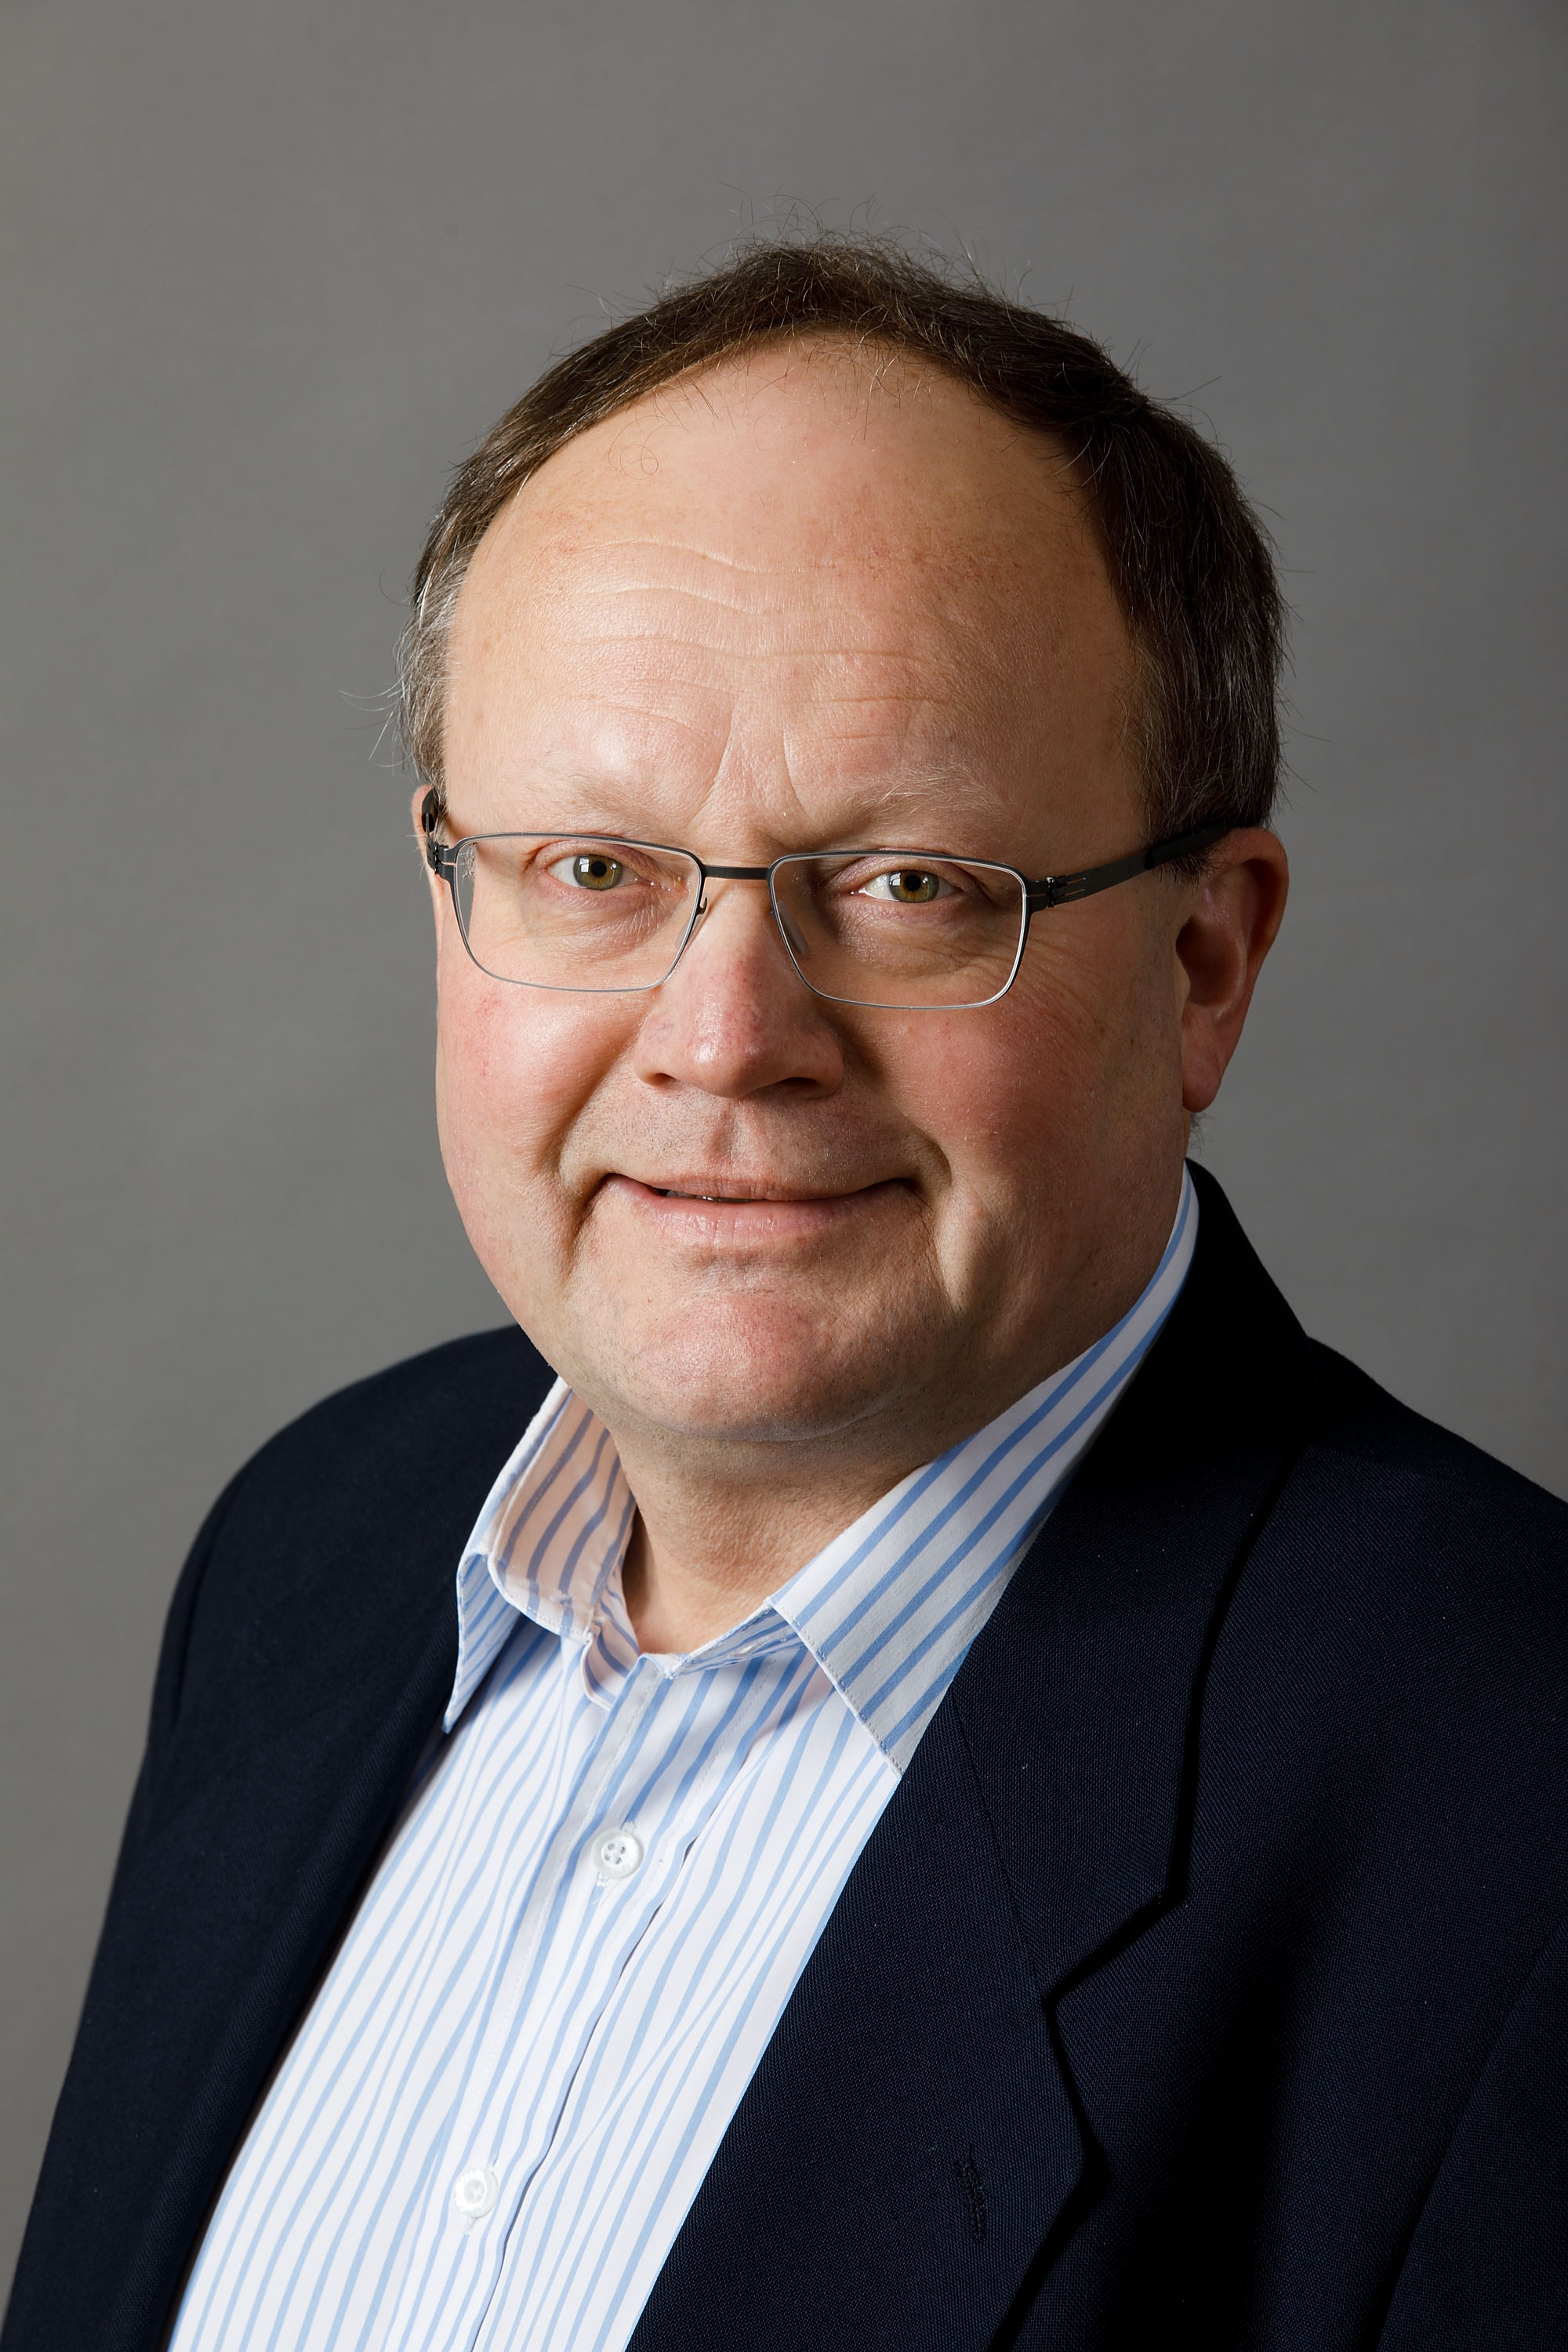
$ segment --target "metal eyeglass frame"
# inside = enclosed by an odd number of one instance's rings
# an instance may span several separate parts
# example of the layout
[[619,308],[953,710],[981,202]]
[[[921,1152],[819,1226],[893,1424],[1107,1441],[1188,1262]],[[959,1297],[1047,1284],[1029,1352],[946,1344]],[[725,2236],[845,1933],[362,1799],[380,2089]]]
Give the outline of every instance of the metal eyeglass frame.
[[1016,950],[1005,982],[987,998],[956,1005],[899,1005],[835,995],[816,986],[800,966],[776,893],[773,877],[780,867],[810,856],[853,856],[896,854],[865,849],[790,853],[763,866],[708,864],[688,850],[619,835],[571,833],[570,840],[656,850],[689,860],[698,872],[698,887],[691,915],[676,951],[659,979],[616,989],[595,990],[569,984],[511,980],[483,966],[468,941],[457,897],[458,856],[468,842],[517,837],[546,839],[548,835],[515,836],[507,833],[464,836],[450,845],[437,840],[436,829],[442,817],[439,790],[433,785],[421,802],[420,819],[429,870],[448,884],[465,947],[478,967],[504,984],[540,988],[563,993],[637,993],[660,986],[673,972],[707,908],[706,888],[710,878],[766,883],[774,922],[795,971],[811,992],[827,1002],[900,1011],[983,1009],[1006,993],[1018,973],[1034,914],[1074,902],[1199,852],[1235,828],[1231,820],[1222,818],[1165,838],[1140,851],[1089,869],[1029,881],[1021,871],[995,861],[955,858],[951,853],[900,850],[897,854],[911,860],[923,856],[937,862],[980,865],[1012,875],[1023,888],[1024,910]]

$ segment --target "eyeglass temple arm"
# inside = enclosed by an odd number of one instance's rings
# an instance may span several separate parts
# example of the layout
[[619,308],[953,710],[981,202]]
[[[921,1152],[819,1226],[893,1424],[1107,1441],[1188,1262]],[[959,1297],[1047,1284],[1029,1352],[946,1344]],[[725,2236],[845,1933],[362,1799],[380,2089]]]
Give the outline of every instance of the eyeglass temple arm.
[[1026,885],[1026,903],[1030,913],[1070,903],[1205,849],[1234,828],[1229,820],[1218,819],[1162,841],[1125,857],[1095,867],[1066,875],[1047,877]]
[[441,795],[438,788],[432,786],[426,793],[420,806],[420,822],[426,861],[432,872],[449,882],[456,881],[456,862],[451,848],[437,837],[437,828],[442,817]]

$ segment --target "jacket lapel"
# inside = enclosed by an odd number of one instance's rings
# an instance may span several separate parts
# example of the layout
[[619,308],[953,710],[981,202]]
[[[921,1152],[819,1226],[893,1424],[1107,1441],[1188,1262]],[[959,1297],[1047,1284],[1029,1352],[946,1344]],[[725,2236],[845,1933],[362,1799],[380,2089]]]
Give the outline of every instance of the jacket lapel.
[[1309,1432],[1316,1374],[1306,1336],[1258,1263],[1214,1180],[1195,1170],[1203,1215],[1194,1267],[1162,1336],[968,1659],[951,1693],[1040,1990],[1052,1996],[1180,1897],[1204,1677],[1227,1601],[1255,1538]]
[[[382,1625],[374,1645],[337,1651],[342,1693],[337,1706],[289,1723],[186,1799],[170,1823],[154,1822],[113,1919],[119,1983],[134,1987],[139,2033],[117,2062],[133,2058],[139,2143],[163,2158],[142,2185],[137,2243],[102,2344],[105,2352],[162,2340],[153,2321],[168,2311],[234,2149],[378,1851],[450,1686],[456,1658],[449,1580],[442,1612],[399,1612],[404,1622]],[[126,2018],[100,2017],[90,1996],[84,2023],[121,2040]],[[192,1955],[201,1956],[201,1982],[187,1979]]]
[[744,2341],[752,2352],[814,2345],[958,2352],[987,2345],[1026,2300],[1095,2194],[1093,2116],[1082,2116],[1054,2027],[1055,2000],[1180,1898],[1203,1675],[1231,1589],[1309,1425],[1311,1351],[1210,1180],[1194,1171],[1203,1200],[1199,1246],[1192,1275],[1159,1342],[981,1634],[860,1858],[724,2139],[635,2333],[632,2352],[710,2352]]
[[471,1342],[335,1398],[263,1452],[233,1488],[227,1519],[181,1582],[160,1679],[181,1693],[149,1751],[20,2266],[12,2316],[19,2339],[139,2352],[162,2340],[186,2261],[247,2120],[386,1832],[451,1685],[456,1658],[454,1569],[479,1504],[551,1375],[519,1333]]
[[632,2337],[633,2352],[827,2346],[952,2352],[990,2341],[1030,2260],[1081,2175],[1083,2146],[956,1717],[943,1706],[856,1866],[734,2117]]

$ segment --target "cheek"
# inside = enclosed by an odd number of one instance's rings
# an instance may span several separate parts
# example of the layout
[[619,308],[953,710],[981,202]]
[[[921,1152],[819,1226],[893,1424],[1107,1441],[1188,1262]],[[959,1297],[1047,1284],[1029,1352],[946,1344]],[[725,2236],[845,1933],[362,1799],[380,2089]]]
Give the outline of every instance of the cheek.
[[443,976],[438,1027],[437,1108],[443,1151],[451,1184],[466,1220],[488,1224],[517,1194],[554,1179],[566,1137],[617,1048],[579,999],[508,988],[479,974],[447,971]]
[[1057,1201],[1106,1174],[1132,1131],[1144,1127],[1151,1095],[1167,1085],[1173,1045],[1165,998],[1148,989],[1141,958],[1121,952],[1089,960],[1054,950],[1042,940],[1007,996],[994,1007],[934,1022],[927,1032],[907,1023],[889,1055],[889,1073],[910,1116],[942,1151],[958,1193],[980,1206]]
[[1040,973],[1022,974],[999,1004],[952,1019],[926,1079],[935,1108],[944,1108],[958,1135],[1016,1134],[1053,1125],[1071,1107],[1093,1097],[1104,1059],[1108,1026],[1102,1008],[1071,985],[1051,984]]

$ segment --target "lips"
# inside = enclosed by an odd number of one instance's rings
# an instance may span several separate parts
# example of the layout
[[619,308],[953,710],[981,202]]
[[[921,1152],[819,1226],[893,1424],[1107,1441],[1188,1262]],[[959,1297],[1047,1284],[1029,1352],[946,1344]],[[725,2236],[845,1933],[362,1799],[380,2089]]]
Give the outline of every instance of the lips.
[[738,1181],[732,1177],[710,1179],[690,1175],[668,1182],[631,1176],[618,1171],[622,1181],[634,1184],[661,1198],[733,1206],[785,1205],[851,1199],[861,1193],[882,1190],[891,1180],[874,1180],[864,1185],[813,1186]]
[[696,1219],[690,1230],[729,1234],[738,1241],[748,1235],[773,1234],[779,1241],[821,1233],[908,1190],[906,1179],[876,1179],[863,1185],[813,1186],[684,1172],[673,1181],[662,1174],[658,1181],[615,1171],[602,1180],[601,1194],[615,1197],[672,1233]]
[[705,1202],[741,1205],[787,1202],[847,1196],[814,1192],[707,1190],[689,1185],[666,1186],[649,1184],[647,1188],[664,1198],[694,1200]]

